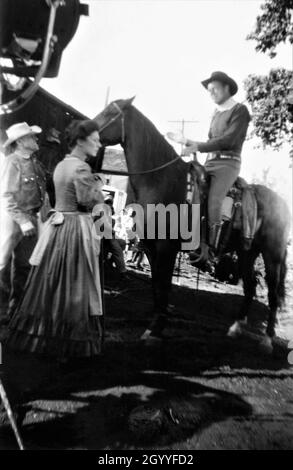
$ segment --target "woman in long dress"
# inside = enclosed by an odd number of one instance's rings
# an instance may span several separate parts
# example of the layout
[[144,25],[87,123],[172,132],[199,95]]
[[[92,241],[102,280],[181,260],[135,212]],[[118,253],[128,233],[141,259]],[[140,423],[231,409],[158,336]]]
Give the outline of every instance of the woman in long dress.
[[56,194],[56,202],[55,209],[46,223],[30,261],[33,267],[26,286],[24,295],[9,325],[8,348],[46,354],[62,359],[74,357],[90,357],[100,353],[103,337],[103,311],[99,264],[101,238],[95,233],[91,211],[96,204],[104,202],[101,190],[102,183],[98,176],[92,174],[89,166],[84,160],[89,156],[96,156],[101,145],[97,125],[93,120],[74,121],[68,130],[68,139],[72,151],[57,166],[53,175]]

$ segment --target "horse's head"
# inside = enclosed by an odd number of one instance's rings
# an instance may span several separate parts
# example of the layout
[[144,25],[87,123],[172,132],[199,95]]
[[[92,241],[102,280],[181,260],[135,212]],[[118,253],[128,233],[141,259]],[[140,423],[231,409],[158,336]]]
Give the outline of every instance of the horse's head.
[[124,99],[120,99],[112,102],[101,112],[94,119],[98,124],[101,143],[104,145],[115,145],[119,143],[122,145],[125,139],[125,134],[124,113],[127,109],[132,103],[135,97],[131,97],[133,98],[122,100]]

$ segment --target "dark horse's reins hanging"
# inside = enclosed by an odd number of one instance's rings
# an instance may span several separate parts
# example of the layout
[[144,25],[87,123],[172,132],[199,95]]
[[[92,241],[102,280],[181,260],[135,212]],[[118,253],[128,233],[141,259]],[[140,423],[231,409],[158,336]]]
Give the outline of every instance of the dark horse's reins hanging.
[[[154,168],[147,170],[136,172],[131,172],[112,170],[103,169],[99,170],[99,173],[106,174],[110,174],[122,176],[135,176],[153,173],[162,170],[180,160],[182,156],[177,156],[176,158],[166,163]],[[100,133],[102,131],[114,122],[121,116],[121,139],[123,144],[125,140],[125,131],[124,116],[123,112],[117,103],[113,102],[112,105],[115,106],[118,112],[115,116],[102,126],[99,130]]]

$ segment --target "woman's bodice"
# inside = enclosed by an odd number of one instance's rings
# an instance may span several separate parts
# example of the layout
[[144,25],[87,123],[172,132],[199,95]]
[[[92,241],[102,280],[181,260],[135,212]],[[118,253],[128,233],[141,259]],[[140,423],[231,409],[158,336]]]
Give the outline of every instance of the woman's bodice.
[[69,212],[82,211],[89,212],[98,203],[103,202],[103,196],[98,182],[91,170],[88,164],[73,156],[67,156],[56,166],[53,177],[56,195],[56,200],[55,209],[58,211]]

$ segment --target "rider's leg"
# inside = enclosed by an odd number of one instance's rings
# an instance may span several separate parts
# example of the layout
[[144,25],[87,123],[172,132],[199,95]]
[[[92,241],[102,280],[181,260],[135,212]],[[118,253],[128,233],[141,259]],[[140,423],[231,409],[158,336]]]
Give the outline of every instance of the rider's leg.
[[222,220],[222,207],[223,201],[228,191],[235,181],[240,171],[240,162],[236,160],[217,160],[209,161],[206,165],[206,170],[210,176],[210,186],[208,200],[209,233],[209,240],[210,246],[216,250],[221,228]]

